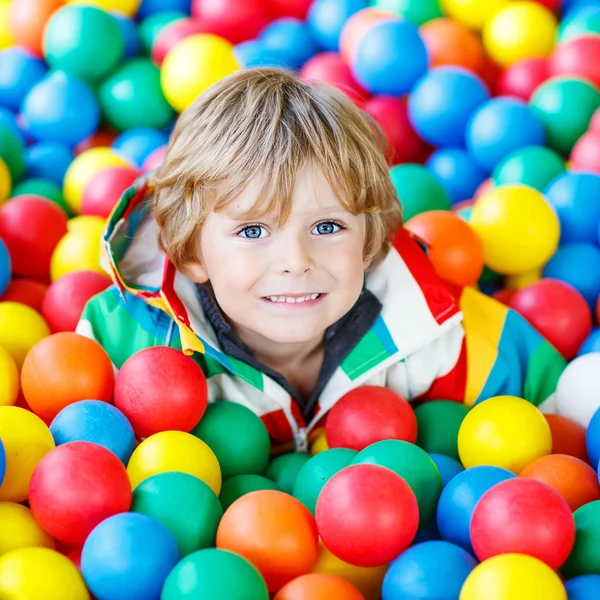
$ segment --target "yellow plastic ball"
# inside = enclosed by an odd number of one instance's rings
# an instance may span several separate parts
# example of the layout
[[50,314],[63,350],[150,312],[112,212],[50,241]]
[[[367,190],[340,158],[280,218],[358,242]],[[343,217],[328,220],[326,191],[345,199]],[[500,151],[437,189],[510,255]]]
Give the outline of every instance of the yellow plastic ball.
[[477,199],[473,207],[470,224],[483,243],[485,264],[496,272],[507,275],[521,274],[540,268],[550,259],[557,249],[560,236],[560,226],[558,218],[554,210],[539,191],[524,185],[504,185],[490,190]]
[[0,346],[7,350],[20,371],[26,355],[33,346],[42,339],[50,335],[50,330],[46,322],[38,312],[26,305],[14,302],[0,302]]
[[74,3],[92,5],[96,6],[108,12],[112,11],[116,11],[128,16],[135,16],[140,6],[141,0],[66,0],[70,3]]
[[165,431],[153,435],[144,440],[136,449],[132,455],[128,464],[127,469],[131,484],[133,489],[150,476],[160,473],[172,471],[178,471],[192,475],[202,480],[218,495],[220,491],[222,482],[220,466],[215,455],[208,445],[198,438],[191,434],[178,431]]
[[508,67],[521,60],[528,58],[546,58],[552,53],[555,43],[557,27],[557,21],[555,15],[548,9],[537,2],[529,1],[512,2],[495,15],[485,26],[483,32],[483,38],[484,46],[490,56],[495,62],[504,67]]
[[511,0],[441,0],[440,4],[444,13],[456,21],[466,26],[476,30],[481,30],[488,21]]
[[10,0],[0,0],[0,50],[13,46],[14,42],[10,31],[9,22],[9,12]]
[[106,222],[101,217],[89,216],[82,216],[69,220],[68,231],[58,243],[51,257],[50,275],[53,282],[67,273],[82,270],[90,270],[105,274],[105,272],[100,263],[101,247],[101,240]]
[[316,437],[312,443],[310,447],[310,454],[315,455],[329,449],[326,439],[325,430],[323,429]]
[[54,549],[55,545],[53,538],[44,531],[36,521],[31,510],[27,507],[13,502],[0,502],[0,556],[18,548],[39,547]]
[[503,554],[491,558],[481,563],[470,573],[462,587],[459,600],[567,600],[567,593],[558,575],[549,567],[541,561],[530,556],[519,554]]
[[0,205],[2,205],[10,196],[12,186],[12,182],[10,173],[8,168],[5,162],[0,158]]
[[538,268],[521,274],[507,276],[505,280],[505,287],[512,290],[519,290],[540,280],[542,275],[542,270]]
[[83,193],[88,182],[101,170],[112,167],[129,166],[129,163],[114,150],[108,147],[95,147],[87,150],[78,155],[73,161],[66,172],[63,185],[63,194],[66,202],[73,213],[77,214],[81,212],[81,206]]
[[0,406],[10,406],[14,405],[17,399],[20,388],[20,383],[19,372],[15,363],[12,357],[7,350],[0,346]]
[[48,428],[41,419],[31,412],[20,407],[4,406],[0,408],[0,439],[3,443],[6,455],[6,471],[4,479],[0,487],[0,500],[14,502],[22,502],[27,500],[30,480],[35,467],[47,453],[55,447],[54,440]]
[[9,552],[0,558],[0,598],[8,600],[90,600],[90,596],[80,573],[76,567],[68,558],[56,551],[46,548],[22,548]]
[[181,112],[191,104],[198,96],[212,85],[226,76],[238,70],[240,67],[235,58],[232,44],[223,38],[210,34],[196,34],[188,37],[179,42],[168,52],[161,66],[161,85],[166,98],[176,111]]
[[483,465],[498,466],[509,470],[517,474],[532,461],[550,453],[552,448],[552,438],[549,426],[543,415],[535,406],[523,399],[512,396],[498,396],[484,401],[474,406],[465,417],[459,430],[458,441],[458,449],[461,462],[465,468]]

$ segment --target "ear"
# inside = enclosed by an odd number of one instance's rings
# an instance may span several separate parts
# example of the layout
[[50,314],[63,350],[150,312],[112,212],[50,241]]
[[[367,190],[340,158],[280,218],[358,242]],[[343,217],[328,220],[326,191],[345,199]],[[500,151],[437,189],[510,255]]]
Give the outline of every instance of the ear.
[[194,262],[186,265],[182,270],[185,275],[192,281],[199,284],[206,283],[209,279],[208,273],[204,266],[199,262]]

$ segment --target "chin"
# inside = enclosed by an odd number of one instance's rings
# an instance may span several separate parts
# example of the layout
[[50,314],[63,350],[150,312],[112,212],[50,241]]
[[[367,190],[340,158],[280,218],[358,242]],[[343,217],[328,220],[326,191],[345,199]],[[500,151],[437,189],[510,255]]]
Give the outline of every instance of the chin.
[[306,328],[289,330],[285,331],[280,328],[274,328],[273,330],[263,331],[256,331],[262,336],[277,344],[298,344],[310,342],[320,335],[324,335],[325,330],[321,331]]

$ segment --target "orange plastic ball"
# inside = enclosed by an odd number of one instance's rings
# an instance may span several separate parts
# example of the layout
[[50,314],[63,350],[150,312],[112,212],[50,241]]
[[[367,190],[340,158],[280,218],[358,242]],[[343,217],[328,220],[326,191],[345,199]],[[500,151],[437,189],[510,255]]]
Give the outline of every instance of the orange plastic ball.
[[563,454],[573,456],[589,463],[586,446],[586,429],[574,421],[562,416],[553,414],[543,414],[550,427],[552,438],[552,454]]
[[304,505],[293,497],[283,492],[271,490],[263,490],[246,494],[233,503],[225,513],[218,527],[216,539],[217,548],[231,551],[241,555],[252,563],[261,573],[265,579],[270,592],[277,592],[285,585],[296,578],[311,572],[318,555],[318,534],[314,517]]
[[352,584],[338,576],[332,575],[313,573],[299,577],[286,585],[276,595],[273,600],[364,600],[364,596]]
[[23,393],[27,402],[31,408],[42,420],[49,422],[65,407],[79,400],[91,399],[109,402],[112,397],[114,382],[114,373],[111,361],[102,347],[95,341],[72,332],[64,332],[51,335],[35,345],[28,354],[24,362],[21,377]]
[[475,284],[481,275],[483,268],[483,246],[478,236],[466,222],[454,213],[436,210],[419,214],[409,220],[406,224],[406,228],[414,233],[429,245],[429,256],[436,272],[443,279],[457,286],[470,286]]
[[447,65],[459,66],[467,69],[474,73],[479,73],[484,64],[484,50],[479,37],[472,31],[454,20],[447,18],[440,18],[429,21],[420,27],[420,34],[425,44],[431,63],[430,67],[437,67]]
[[520,477],[534,479],[548,485],[560,494],[567,502],[573,512],[583,505],[600,499],[600,487],[596,471],[589,465],[576,457],[560,454],[551,454],[535,460],[521,471]]
[[16,45],[22,46],[37,55],[41,57],[43,53],[42,46],[42,41],[43,33],[46,23],[51,15],[64,4],[64,0],[16,0],[10,3],[9,16],[9,28]]

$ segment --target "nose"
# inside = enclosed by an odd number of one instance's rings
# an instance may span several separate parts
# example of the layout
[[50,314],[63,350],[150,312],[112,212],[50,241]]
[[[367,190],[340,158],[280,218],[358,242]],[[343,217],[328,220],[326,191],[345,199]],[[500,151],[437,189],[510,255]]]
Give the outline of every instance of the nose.
[[279,265],[281,274],[301,275],[312,271],[314,264],[311,254],[310,241],[300,233],[286,236],[278,250],[280,256]]

